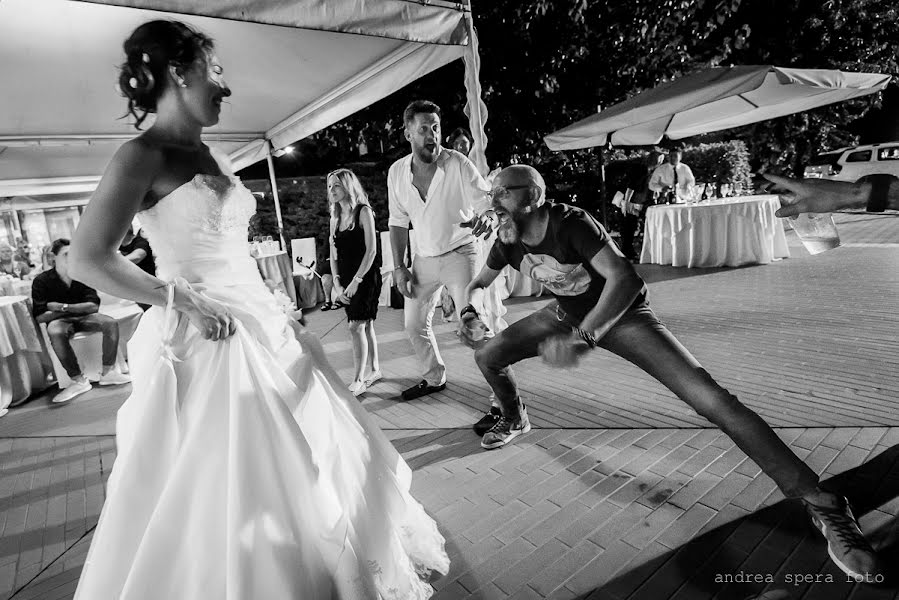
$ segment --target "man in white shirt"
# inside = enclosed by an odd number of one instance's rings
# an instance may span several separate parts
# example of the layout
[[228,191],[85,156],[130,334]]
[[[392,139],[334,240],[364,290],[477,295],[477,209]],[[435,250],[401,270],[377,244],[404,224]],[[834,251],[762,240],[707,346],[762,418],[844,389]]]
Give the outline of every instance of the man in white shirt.
[[[666,162],[657,167],[650,178],[649,189],[654,192],[662,192],[667,188],[674,189],[679,202],[683,202],[692,197],[695,184],[695,179],[691,170],[687,165],[681,162],[682,153],[678,148],[670,152]],[[659,200],[664,203],[664,198]]]
[[[446,367],[437,347],[431,324],[440,296],[440,288],[445,285],[452,296],[457,310],[468,304],[465,289],[477,273],[475,238],[488,231],[491,215],[487,192],[491,189],[473,163],[459,152],[441,147],[440,110],[432,101],[414,101],[404,110],[405,136],[411,147],[411,154],[396,161],[388,171],[389,229],[395,268],[394,281],[406,300],[404,306],[405,329],[419,361],[423,379],[402,393],[402,400],[410,400],[445,389]],[[411,271],[405,261],[410,223],[415,231],[415,245]]]

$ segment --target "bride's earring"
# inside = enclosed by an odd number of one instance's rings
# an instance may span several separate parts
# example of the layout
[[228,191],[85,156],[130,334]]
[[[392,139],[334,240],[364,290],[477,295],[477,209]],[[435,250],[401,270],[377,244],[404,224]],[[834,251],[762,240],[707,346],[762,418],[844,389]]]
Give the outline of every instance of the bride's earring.
[[179,78],[178,83],[180,87],[184,88],[188,87],[187,86],[186,82],[182,79]]

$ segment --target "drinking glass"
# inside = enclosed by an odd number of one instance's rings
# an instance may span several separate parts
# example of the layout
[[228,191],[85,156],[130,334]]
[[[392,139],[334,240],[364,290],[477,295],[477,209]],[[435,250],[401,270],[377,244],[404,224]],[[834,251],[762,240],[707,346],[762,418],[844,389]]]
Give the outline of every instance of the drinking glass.
[[[831,213],[802,213],[794,219],[792,217],[789,222],[807,251],[812,255],[816,255],[837,247],[841,245],[840,237]],[[792,203],[791,199],[780,196],[781,205],[787,205]]]

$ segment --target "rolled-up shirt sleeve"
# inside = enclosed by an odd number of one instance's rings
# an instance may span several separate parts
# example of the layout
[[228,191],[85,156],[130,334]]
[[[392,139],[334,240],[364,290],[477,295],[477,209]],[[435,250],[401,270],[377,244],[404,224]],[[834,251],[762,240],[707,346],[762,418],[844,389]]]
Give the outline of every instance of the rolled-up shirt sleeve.
[[490,184],[483,178],[474,163],[466,157],[462,156],[461,165],[461,173],[471,207],[478,213],[479,215],[491,207],[487,194],[491,188]]
[[388,202],[389,214],[388,225],[405,228],[409,229],[410,219],[401,198],[399,167],[402,163],[396,163],[388,170]]

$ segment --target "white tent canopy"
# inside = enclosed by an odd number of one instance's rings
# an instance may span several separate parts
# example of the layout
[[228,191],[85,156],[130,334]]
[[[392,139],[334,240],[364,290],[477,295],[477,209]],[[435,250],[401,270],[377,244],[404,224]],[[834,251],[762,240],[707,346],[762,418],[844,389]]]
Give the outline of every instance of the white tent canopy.
[[[476,113],[471,120],[480,124],[476,60],[471,54],[473,32],[468,2],[383,0],[149,0],[81,2],[73,0],[0,0],[0,78],[4,89],[0,96],[0,196],[92,191],[116,147],[136,134],[131,119],[120,119],[127,105],[116,89],[117,67],[123,60],[122,42],[138,24],[157,18],[182,20],[213,37],[233,95],[223,107],[220,124],[206,131],[206,141],[230,155],[237,170],[266,157],[271,149],[281,148],[338,121],[456,58],[466,57],[469,105]],[[478,131],[476,149],[483,157],[483,131]]]
[[608,109],[579,121],[545,137],[546,146],[555,151],[586,148],[605,144],[609,141],[616,145],[649,145],[659,143],[663,138],[678,139],[741,126],[871,94],[883,90],[891,76],[875,73],[850,73],[833,70],[784,68],[771,66],[736,66],[710,68],[679,78],[638,94]]

